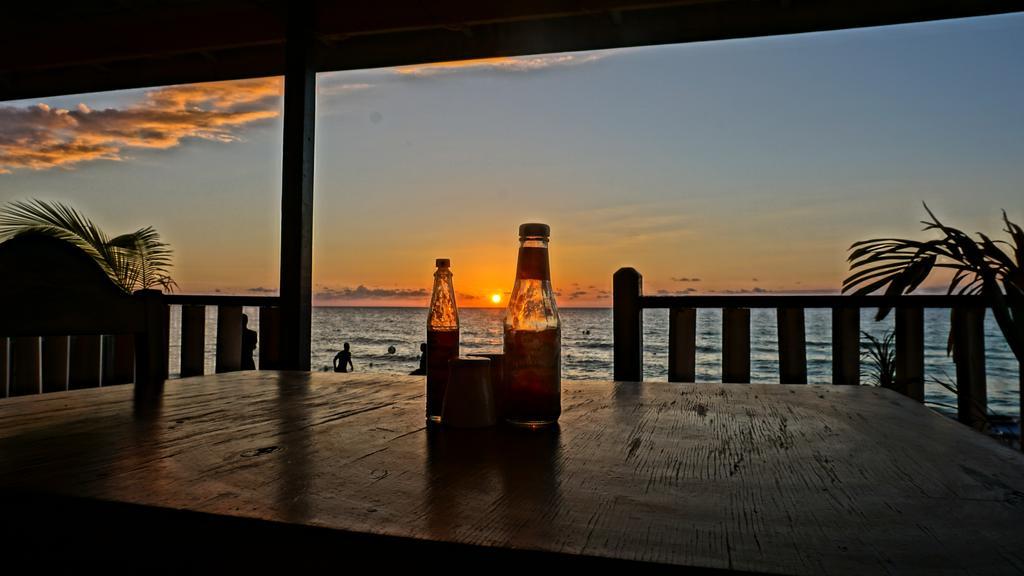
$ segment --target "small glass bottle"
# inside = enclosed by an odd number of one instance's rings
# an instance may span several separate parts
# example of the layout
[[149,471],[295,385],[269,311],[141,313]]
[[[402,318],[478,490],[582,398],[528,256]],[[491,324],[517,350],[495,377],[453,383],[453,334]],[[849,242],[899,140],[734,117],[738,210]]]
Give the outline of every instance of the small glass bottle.
[[560,415],[561,374],[560,355],[561,325],[551,284],[548,251],[550,228],[547,224],[530,223],[519,226],[520,242],[515,283],[509,301],[504,322],[504,377],[505,381],[504,418],[512,424],[535,427],[556,423]]
[[440,258],[436,260],[437,269],[434,275],[434,281],[427,323],[427,339],[426,412],[427,422],[440,423],[442,407],[449,376],[449,360],[459,357],[459,320],[449,259]]

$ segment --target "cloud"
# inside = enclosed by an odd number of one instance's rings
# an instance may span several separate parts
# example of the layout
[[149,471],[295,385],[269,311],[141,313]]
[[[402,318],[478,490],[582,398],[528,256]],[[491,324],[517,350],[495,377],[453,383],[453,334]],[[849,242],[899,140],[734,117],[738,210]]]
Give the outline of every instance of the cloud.
[[576,290],[568,294],[568,299],[573,300],[579,299],[581,297],[589,295],[587,291],[580,290]]
[[381,288],[370,288],[360,285],[354,288],[348,287],[336,288],[322,288],[314,294],[317,299],[340,300],[385,299],[420,298],[425,298],[429,296],[429,292],[425,288],[413,289],[399,288],[395,289]]
[[521,73],[537,71],[555,67],[568,67],[593,62],[603,58],[604,54],[554,54],[548,55],[513,57],[500,57],[435,63],[405,66],[394,68],[394,72],[402,76],[417,78],[472,71],[492,71],[516,73]]
[[677,282],[701,282],[701,278],[678,277],[671,277],[671,280]]
[[477,300],[481,298],[479,296],[467,293],[457,292],[456,296],[458,300]]
[[247,290],[248,292],[253,293],[269,294],[270,293],[276,294],[279,291],[276,289],[264,287],[252,287]]
[[321,96],[331,96],[363,91],[373,88],[375,85],[368,83],[344,83],[336,84],[326,81],[317,89]]
[[53,108],[43,103],[22,107],[0,106],[0,173],[9,173],[17,169],[44,170],[58,167],[69,168],[81,163],[99,160],[124,161],[126,149],[166,149],[178,146],[188,137],[223,142],[240,140],[238,133],[244,125],[277,117],[280,113],[282,84],[280,78],[259,79],[174,86],[148,90],[141,101],[123,108],[92,109],[83,103],[72,109]]

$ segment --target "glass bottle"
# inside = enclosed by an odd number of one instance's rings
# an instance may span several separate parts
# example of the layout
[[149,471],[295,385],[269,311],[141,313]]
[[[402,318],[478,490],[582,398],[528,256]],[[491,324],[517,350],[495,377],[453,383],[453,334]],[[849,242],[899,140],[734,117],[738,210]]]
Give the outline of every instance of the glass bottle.
[[561,376],[560,355],[561,325],[551,284],[548,251],[550,228],[547,224],[529,223],[519,226],[520,242],[515,283],[509,301],[504,321],[505,389],[504,416],[512,424],[534,427],[555,423],[560,415],[560,386]]
[[449,259],[440,258],[436,260],[437,269],[434,275],[434,281],[427,322],[427,334],[426,415],[428,422],[437,423],[441,422],[441,412],[449,374],[449,360],[459,356],[459,320]]

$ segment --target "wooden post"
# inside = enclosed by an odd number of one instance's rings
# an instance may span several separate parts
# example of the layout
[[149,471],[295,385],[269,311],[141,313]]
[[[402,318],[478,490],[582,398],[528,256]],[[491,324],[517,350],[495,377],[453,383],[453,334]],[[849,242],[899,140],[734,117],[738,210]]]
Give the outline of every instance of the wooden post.
[[242,306],[218,306],[218,312],[216,346],[215,372],[219,373],[241,370],[242,336]]
[[985,308],[962,308],[953,310],[952,318],[958,399],[958,417],[961,422],[980,429],[985,425],[987,408],[987,390],[985,360],[984,327]]
[[103,371],[103,386],[132,383],[134,381],[135,339],[133,334],[113,335],[104,336],[103,354],[104,358]]
[[643,345],[642,309],[640,301],[642,294],[642,275],[633,268],[620,268],[613,276],[613,364],[614,380],[641,382],[643,378],[643,363],[642,359]]
[[807,384],[807,370],[805,324],[804,308],[778,308],[777,315],[780,384]]
[[135,389],[136,399],[151,398],[162,392],[164,382],[167,376],[168,366],[169,328],[169,307],[164,300],[162,292],[158,290],[146,289],[134,292],[133,296],[141,301],[144,312],[144,331],[135,335],[136,366],[135,371]]
[[852,307],[838,307],[832,309],[832,383],[838,385],[860,385],[860,351],[859,347],[860,333],[860,309]]
[[924,341],[923,308],[915,308],[897,307],[896,312],[895,326],[896,356],[896,369],[895,390],[913,399],[923,402],[924,396]]
[[48,336],[42,338],[42,392],[48,392],[63,391],[68,389],[69,347],[69,336]]
[[41,392],[40,369],[40,339],[36,337],[16,337],[11,340],[10,396],[37,394]]
[[280,362],[282,369],[309,370],[311,358],[312,271],[313,196],[314,158],[315,96],[316,81],[312,27],[313,2],[290,2],[288,6],[283,134],[280,276]]
[[674,308],[669,310],[669,342],[668,381],[673,382],[695,382],[696,323],[696,308]]
[[265,306],[260,308],[259,325],[259,359],[258,370],[273,370],[280,368],[280,344],[279,340],[280,308]]
[[70,341],[69,364],[69,389],[77,389],[97,387],[100,383],[101,349],[101,337],[97,335],[72,336]]
[[181,305],[181,328],[180,377],[200,376],[204,374],[205,358],[205,325],[206,305]]
[[8,339],[5,337],[0,337],[0,398],[6,398],[8,394]]
[[727,308],[722,310],[722,383],[750,383],[750,310],[746,308]]

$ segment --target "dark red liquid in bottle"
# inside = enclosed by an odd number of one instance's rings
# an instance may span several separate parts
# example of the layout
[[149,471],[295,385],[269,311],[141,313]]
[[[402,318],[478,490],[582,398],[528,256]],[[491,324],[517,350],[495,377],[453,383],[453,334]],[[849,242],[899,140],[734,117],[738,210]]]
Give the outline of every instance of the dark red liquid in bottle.
[[449,375],[449,360],[459,356],[459,330],[433,330],[427,329],[427,419],[439,423]]
[[510,422],[523,425],[544,425],[557,421],[560,415],[560,328],[540,331],[510,330],[505,335],[505,380],[507,388],[505,392],[504,417]]

